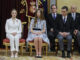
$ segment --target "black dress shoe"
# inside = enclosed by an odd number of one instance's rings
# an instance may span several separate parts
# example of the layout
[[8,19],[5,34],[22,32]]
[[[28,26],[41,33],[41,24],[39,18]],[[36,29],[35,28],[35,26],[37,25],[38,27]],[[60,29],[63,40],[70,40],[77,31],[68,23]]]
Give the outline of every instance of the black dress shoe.
[[67,58],[71,58],[70,53],[70,51],[68,51],[67,54]]
[[38,56],[38,58],[42,58],[42,56]]
[[79,55],[80,53],[80,46],[78,49]]
[[35,56],[35,58],[38,58],[40,56]]
[[62,58],[65,58],[65,53],[66,52],[62,51]]

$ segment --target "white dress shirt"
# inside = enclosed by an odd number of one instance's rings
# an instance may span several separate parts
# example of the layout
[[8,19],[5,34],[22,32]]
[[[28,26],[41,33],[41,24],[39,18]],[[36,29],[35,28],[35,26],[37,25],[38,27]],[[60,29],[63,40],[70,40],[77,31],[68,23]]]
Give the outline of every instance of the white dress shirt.
[[5,30],[6,28],[6,33],[8,33],[8,34],[16,32],[17,34],[22,32],[21,20],[20,22],[20,20],[16,18],[15,20],[11,20],[13,19],[11,18],[7,20],[6,23]]
[[65,19],[65,24],[67,20],[67,16],[62,16],[63,20]]
[[52,14],[53,19],[55,14],[55,19],[57,17],[57,13],[52,13]]
[[72,17],[75,21],[76,15],[76,13],[72,13]]

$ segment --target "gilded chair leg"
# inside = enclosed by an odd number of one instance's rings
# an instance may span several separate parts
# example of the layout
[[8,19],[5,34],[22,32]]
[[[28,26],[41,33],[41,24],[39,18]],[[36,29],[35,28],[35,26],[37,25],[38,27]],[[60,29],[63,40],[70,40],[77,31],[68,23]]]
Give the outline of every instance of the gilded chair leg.
[[31,57],[32,55],[32,45],[31,47]]
[[31,47],[29,45],[29,52],[31,56]]
[[32,46],[30,46],[30,56],[32,56]]
[[45,53],[45,49],[46,48],[42,47],[43,51],[43,55]]
[[21,55],[23,55],[23,47],[21,45]]
[[8,46],[4,46],[6,47],[6,56],[8,52]]
[[58,49],[57,43],[55,45],[56,55],[57,57]]
[[22,47],[22,56],[23,54],[23,45]]
[[48,46],[46,46],[46,55],[47,57],[48,47]]
[[20,53],[22,56],[22,46],[20,46]]
[[21,45],[20,47],[20,55],[21,53]]
[[73,42],[72,45],[72,56],[73,56],[74,44]]

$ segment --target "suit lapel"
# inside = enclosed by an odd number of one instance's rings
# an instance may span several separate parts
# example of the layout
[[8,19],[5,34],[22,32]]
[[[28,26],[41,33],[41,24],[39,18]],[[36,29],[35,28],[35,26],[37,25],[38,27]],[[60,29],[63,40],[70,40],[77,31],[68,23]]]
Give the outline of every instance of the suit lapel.
[[61,17],[62,20],[61,20],[63,24],[65,24],[63,18]]
[[51,13],[51,19],[55,20],[54,19],[53,17]]
[[68,15],[67,18],[66,23],[67,23],[69,19],[68,20]]
[[65,23],[64,22],[62,17],[62,20],[63,24],[66,24],[68,21],[68,17],[67,15],[67,19]]

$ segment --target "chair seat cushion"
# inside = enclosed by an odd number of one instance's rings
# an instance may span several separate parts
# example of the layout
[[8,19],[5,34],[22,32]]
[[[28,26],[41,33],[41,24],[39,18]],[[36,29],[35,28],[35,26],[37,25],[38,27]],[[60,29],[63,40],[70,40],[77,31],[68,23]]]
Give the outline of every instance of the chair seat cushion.
[[[55,39],[55,42],[59,42],[58,39]],[[68,42],[68,41],[64,39],[63,42]],[[72,39],[72,43],[74,43],[74,39]]]
[[[2,42],[6,43],[10,43],[10,40],[7,38],[2,40],[4,41]],[[21,43],[25,43],[25,39],[20,39],[19,42]]]
[[[33,39],[31,42],[31,40],[28,42],[33,43],[34,41]],[[45,43],[47,43],[43,40],[42,42]]]

